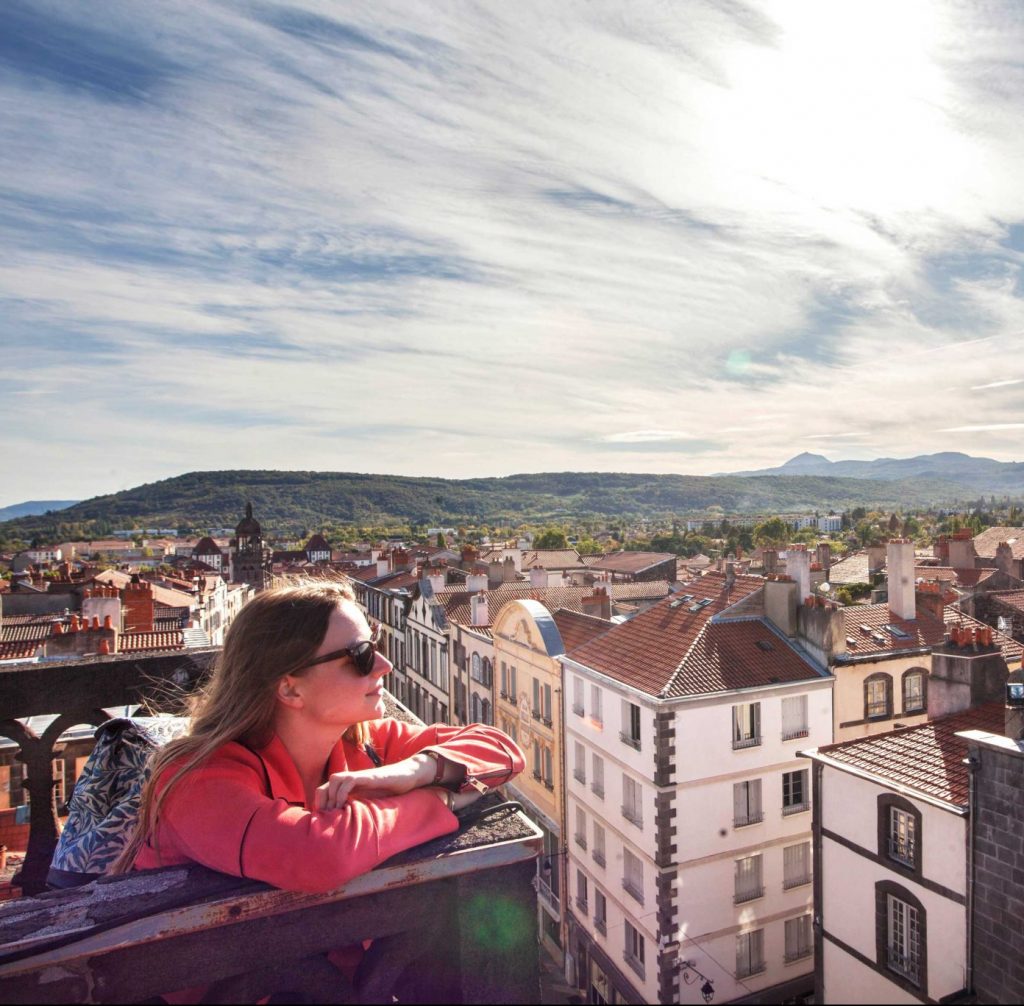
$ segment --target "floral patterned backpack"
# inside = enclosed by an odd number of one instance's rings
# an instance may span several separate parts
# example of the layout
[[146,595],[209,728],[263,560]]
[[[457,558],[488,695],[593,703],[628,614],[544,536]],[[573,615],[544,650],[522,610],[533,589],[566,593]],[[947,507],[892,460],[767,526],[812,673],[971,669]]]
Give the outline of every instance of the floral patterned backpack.
[[69,815],[53,857],[47,879],[48,887],[58,889],[80,886],[104,875],[127,843],[137,821],[142,789],[149,775],[149,758],[154,751],[187,732],[189,720],[183,717],[136,717],[111,719],[95,730],[96,744],[75,786],[69,805]]

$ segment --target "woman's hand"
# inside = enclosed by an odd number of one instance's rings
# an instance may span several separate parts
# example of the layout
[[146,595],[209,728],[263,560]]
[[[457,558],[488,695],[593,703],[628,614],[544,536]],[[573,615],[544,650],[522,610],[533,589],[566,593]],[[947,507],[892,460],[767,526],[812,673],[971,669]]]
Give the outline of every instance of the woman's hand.
[[[362,796],[391,796],[400,795],[433,783],[437,769],[437,763],[433,757],[423,754],[416,754],[400,762],[363,770],[334,773],[316,790],[316,810],[341,809],[354,792]],[[446,781],[453,768],[458,775],[464,774],[461,766],[445,761],[443,768]]]

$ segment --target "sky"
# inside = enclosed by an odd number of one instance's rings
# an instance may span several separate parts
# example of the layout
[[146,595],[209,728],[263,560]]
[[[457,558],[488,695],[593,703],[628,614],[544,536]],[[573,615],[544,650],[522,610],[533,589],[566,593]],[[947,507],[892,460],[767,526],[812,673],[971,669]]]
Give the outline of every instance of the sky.
[[774,466],[806,450],[837,460],[953,451],[1024,461],[1024,128],[1024,9],[1018,1],[754,0],[494,2],[187,0],[91,4],[2,0],[0,18],[0,502],[82,498],[192,471],[237,468],[306,469],[463,477],[560,470],[707,473]]

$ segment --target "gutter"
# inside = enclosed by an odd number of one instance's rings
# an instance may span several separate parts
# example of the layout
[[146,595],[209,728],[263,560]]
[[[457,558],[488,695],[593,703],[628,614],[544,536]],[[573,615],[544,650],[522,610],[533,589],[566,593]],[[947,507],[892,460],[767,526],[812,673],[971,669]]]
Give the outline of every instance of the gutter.
[[974,835],[976,823],[977,803],[976,774],[981,766],[980,752],[974,751],[964,761],[968,769],[968,781],[969,787],[967,829],[966,921],[965,956],[965,988],[968,994],[973,994],[973,942],[974,906],[975,884],[974,880],[975,868],[975,844]]

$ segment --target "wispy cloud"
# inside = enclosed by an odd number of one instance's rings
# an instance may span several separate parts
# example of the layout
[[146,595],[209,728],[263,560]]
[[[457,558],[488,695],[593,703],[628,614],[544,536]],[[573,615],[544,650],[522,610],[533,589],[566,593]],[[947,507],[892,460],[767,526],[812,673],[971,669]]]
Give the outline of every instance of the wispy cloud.
[[[89,495],[196,468],[290,467],[465,476],[558,468],[707,472],[778,465],[807,439],[844,441],[852,456],[922,453],[950,446],[1003,458],[1019,457],[1014,419],[1024,413],[1023,381],[1006,366],[1024,347],[1024,201],[1018,181],[1024,139],[1017,126],[1024,89],[1024,27],[1011,0],[993,4],[696,0],[683,12],[649,1],[623,8],[607,0],[558,9],[530,0],[511,6],[245,0],[148,5],[109,0],[102,19],[81,5],[10,0],[0,6],[0,331],[11,394],[0,397],[6,499]],[[73,428],[48,404],[55,388],[88,421]],[[973,427],[949,427],[950,416],[970,416]]]

